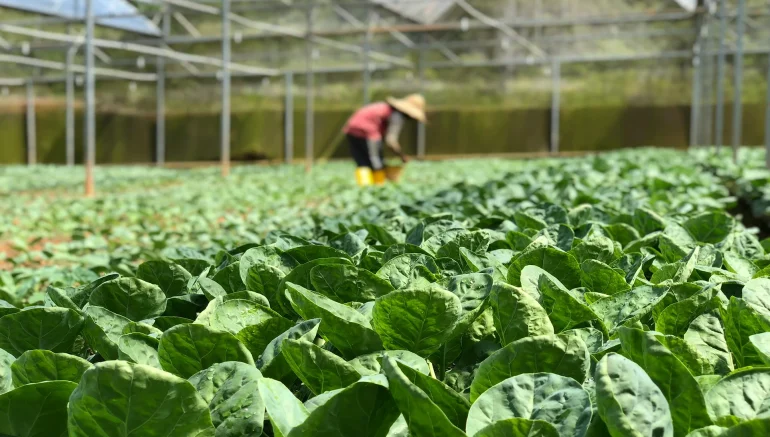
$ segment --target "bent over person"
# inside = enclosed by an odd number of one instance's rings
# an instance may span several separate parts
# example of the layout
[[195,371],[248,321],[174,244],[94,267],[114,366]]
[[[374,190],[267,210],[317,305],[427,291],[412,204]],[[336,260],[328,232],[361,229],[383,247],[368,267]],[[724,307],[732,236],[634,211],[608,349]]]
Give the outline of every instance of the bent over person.
[[385,166],[383,156],[383,139],[389,148],[401,158],[402,162],[406,163],[409,159],[402,151],[399,141],[399,137],[407,117],[423,123],[426,121],[424,96],[417,94],[413,94],[401,99],[389,97],[383,102],[378,102],[367,105],[355,112],[347,122],[343,130],[349,142],[352,156],[357,165],[356,178],[359,185],[382,184],[386,181]]

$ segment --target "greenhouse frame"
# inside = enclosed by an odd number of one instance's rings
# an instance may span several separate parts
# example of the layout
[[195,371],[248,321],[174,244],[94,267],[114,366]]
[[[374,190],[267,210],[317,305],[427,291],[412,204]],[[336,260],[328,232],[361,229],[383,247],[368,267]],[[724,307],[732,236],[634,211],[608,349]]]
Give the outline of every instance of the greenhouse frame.
[[[726,116],[733,119],[731,145],[736,152],[742,143],[741,128],[742,113],[741,90],[745,57],[770,57],[770,4],[763,0],[648,1],[634,9],[609,7],[600,14],[582,12],[579,0],[560,0],[557,15],[547,13],[541,0],[510,0],[505,17],[485,7],[484,1],[456,0],[142,0],[131,3],[125,0],[74,0],[34,3],[12,0],[0,0],[0,10],[24,11],[24,15],[0,21],[0,62],[13,67],[0,74],[0,87],[27,87],[27,164],[36,163],[35,86],[66,84],[66,164],[75,164],[75,89],[83,83],[86,114],[84,147],[88,174],[95,163],[95,81],[120,81],[155,83],[157,100],[156,164],[165,164],[165,94],[169,82],[177,80],[220,81],[222,98],[220,156],[223,175],[228,175],[230,163],[230,110],[231,82],[234,78],[258,81],[268,78],[283,80],[286,93],[284,128],[289,133],[294,129],[292,89],[296,78],[303,75],[305,87],[305,152],[307,169],[312,166],[314,77],[338,73],[361,73],[363,102],[370,101],[371,73],[392,70],[412,71],[421,87],[426,69],[509,68],[540,65],[550,68],[551,86],[550,153],[559,153],[561,73],[564,64],[595,63],[624,63],[673,59],[692,62],[690,146],[722,146]],[[271,39],[302,45],[304,56],[299,65],[280,59],[261,59],[242,47],[242,42]],[[264,19],[268,13],[289,17],[305,25],[277,24]],[[725,113],[725,85],[731,83],[735,93],[731,113]],[[417,132],[417,156],[425,156],[425,128],[421,125]],[[618,52],[608,51],[601,43],[608,40],[630,41]],[[666,50],[646,50],[646,40],[665,40]],[[294,155],[293,137],[287,134],[284,146],[286,161]],[[765,143],[770,151],[770,109],[766,110]],[[468,50],[495,52],[487,56],[464,56]],[[336,60],[342,55],[350,57],[348,64]],[[727,62],[732,61],[732,77],[728,77]],[[770,86],[765,100],[770,108]],[[89,181],[86,191],[93,192],[93,184]],[[582,50],[570,50],[579,43]],[[198,24],[205,17],[207,26]]]

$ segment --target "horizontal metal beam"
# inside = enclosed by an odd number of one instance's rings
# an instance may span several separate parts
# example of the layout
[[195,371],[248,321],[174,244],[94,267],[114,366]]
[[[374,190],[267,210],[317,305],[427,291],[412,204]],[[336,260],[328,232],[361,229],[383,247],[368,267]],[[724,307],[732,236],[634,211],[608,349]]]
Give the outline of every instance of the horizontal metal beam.
[[[221,59],[198,55],[189,54],[163,48],[153,47],[141,44],[96,38],[92,40],[94,47],[127,51],[195,63],[214,66],[222,68],[223,63]],[[85,36],[59,33],[26,28],[14,25],[0,24],[0,32],[3,32],[72,44],[85,44]],[[231,63],[227,66],[234,71],[256,75],[269,76],[279,75],[279,70],[251,66],[240,64]]]
[[[0,54],[0,63],[11,63],[21,65],[62,71],[66,71],[67,67],[67,63],[14,55],[4,54]],[[151,73],[137,73],[114,69],[104,68],[95,68],[95,75],[103,76],[134,81],[141,81],[146,82],[157,80],[156,75]],[[85,68],[81,65],[72,65],[71,67],[74,72],[81,73],[85,73]],[[37,78],[31,80],[37,81]]]
[[[232,12],[228,14],[229,20],[251,29],[267,32],[274,35],[304,39],[308,38],[307,30],[272,24],[251,19]],[[357,45],[342,42],[326,38],[317,34],[314,29],[313,33],[310,37],[313,43],[341,50],[359,54],[363,53],[363,48]],[[187,0],[161,0],[171,5],[210,15],[221,15],[220,9],[216,7],[204,5],[199,3]],[[396,63],[402,65],[411,67],[412,65],[410,61],[391,56],[386,54],[375,52],[370,52],[371,57],[382,61]],[[173,38],[170,38],[166,43],[173,44]]]

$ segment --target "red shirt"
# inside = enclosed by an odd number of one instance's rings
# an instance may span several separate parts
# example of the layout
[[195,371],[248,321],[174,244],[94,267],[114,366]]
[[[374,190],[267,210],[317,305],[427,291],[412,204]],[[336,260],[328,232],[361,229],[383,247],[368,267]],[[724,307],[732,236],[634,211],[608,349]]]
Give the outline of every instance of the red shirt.
[[377,102],[365,106],[354,113],[347,122],[343,130],[345,134],[351,135],[369,140],[381,140],[385,135],[388,128],[388,121],[394,110],[388,103],[382,102]]

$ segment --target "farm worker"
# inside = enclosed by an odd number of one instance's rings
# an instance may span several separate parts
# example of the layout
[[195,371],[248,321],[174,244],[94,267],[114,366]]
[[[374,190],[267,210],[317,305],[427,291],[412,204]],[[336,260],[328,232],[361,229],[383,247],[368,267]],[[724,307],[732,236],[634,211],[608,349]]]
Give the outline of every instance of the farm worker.
[[399,141],[399,136],[407,117],[422,123],[426,122],[425,101],[423,95],[413,94],[401,99],[390,97],[383,102],[378,102],[367,105],[355,112],[348,120],[343,130],[349,142],[352,156],[357,165],[356,178],[359,185],[383,184],[386,179],[386,174],[383,156],[383,139],[389,148],[401,158],[402,162],[406,163],[409,159],[402,151]]

